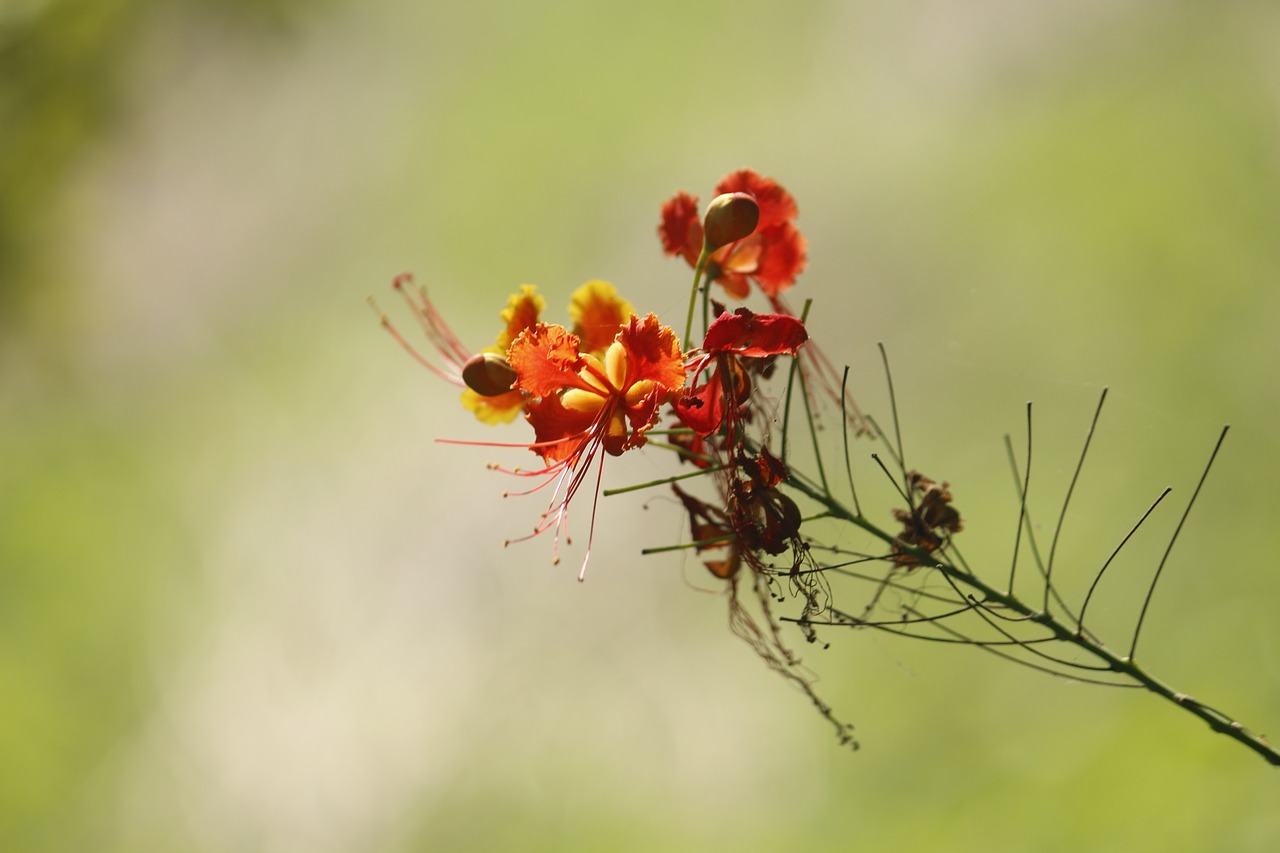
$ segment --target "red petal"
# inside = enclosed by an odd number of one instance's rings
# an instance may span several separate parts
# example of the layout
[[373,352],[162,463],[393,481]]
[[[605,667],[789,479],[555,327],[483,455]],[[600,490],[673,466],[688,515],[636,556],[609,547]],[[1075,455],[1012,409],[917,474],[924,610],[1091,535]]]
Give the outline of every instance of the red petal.
[[534,428],[537,444],[530,448],[537,452],[549,465],[577,457],[591,440],[590,430],[599,413],[581,412],[567,409],[562,405],[558,396],[554,392],[527,406],[525,418]]
[[669,255],[681,255],[692,265],[696,265],[702,247],[703,237],[702,225],[697,209],[697,197],[681,191],[664,203],[661,214],[662,218],[658,231],[665,253]]
[[760,208],[760,214],[757,228],[758,232],[796,218],[798,214],[798,209],[794,198],[772,178],[762,176],[752,170],[743,169],[725,176],[716,187],[716,193],[746,192],[754,196]]
[[711,323],[702,347],[708,353],[732,353],[749,357],[759,357],[788,353],[794,355],[798,349],[807,339],[807,332],[799,318],[778,314],[756,314],[744,308],[739,308],[733,314],[723,313]]
[[761,233],[762,250],[758,266],[753,276],[765,294],[772,297],[794,284],[796,277],[803,271],[807,262],[806,251],[807,241],[791,223],[784,223]]
[[716,375],[700,387],[695,388],[675,401],[674,408],[681,422],[700,436],[707,436],[717,431],[723,419],[722,381]]
[[579,352],[579,339],[561,326],[538,323],[519,334],[508,349],[508,360],[517,373],[516,387],[535,397],[546,397],[568,387],[586,387],[577,375],[582,362]]

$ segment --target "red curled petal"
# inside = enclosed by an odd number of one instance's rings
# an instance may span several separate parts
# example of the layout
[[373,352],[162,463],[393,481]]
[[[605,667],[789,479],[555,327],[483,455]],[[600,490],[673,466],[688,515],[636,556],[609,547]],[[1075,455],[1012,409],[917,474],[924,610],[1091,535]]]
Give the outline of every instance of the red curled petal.
[[725,176],[716,187],[716,194],[739,192],[748,193],[755,197],[760,209],[757,231],[762,231],[798,217],[798,208],[794,199],[784,188],[771,178],[762,176],[750,169],[742,169]]
[[799,319],[788,315],[776,314],[756,314],[744,308],[739,308],[733,314],[723,313],[711,323],[702,347],[707,353],[731,353],[748,357],[761,357],[783,354],[794,354],[807,339],[807,332]]

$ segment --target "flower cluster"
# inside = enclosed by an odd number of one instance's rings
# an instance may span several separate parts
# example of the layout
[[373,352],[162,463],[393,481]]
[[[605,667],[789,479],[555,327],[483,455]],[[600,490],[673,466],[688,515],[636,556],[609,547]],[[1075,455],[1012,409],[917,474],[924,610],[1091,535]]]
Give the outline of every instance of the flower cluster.
[[752,281],[769,297],[774,297],[793,285],[806,264],[806,241],[794,223],[799,210],[793,197],[774,180],[745,169],[728,174],[715,187],[716,199],[749,198],[758,210],[758,220],[751,232],[742,239],[735,239],[733,234],[721,235],[717,230],[722,224],[711,210],[705,227],[697,212],[698,197],[680,191],[662,206],[659,234],[664,250],[669,255],[682,257],[696,268],[705,249],[707,253],[705,264],[707,277],[721,285],[728,296],[736,300],[748,298]]
[[[726,175],[700,217],[697,197],[681,191],[662,205],[658,234],[666,254],[683,257],[695,270],[682,337],[653,313],[640,314],[605,281],[589,281],[571,295],[568,326],[544,322],[545,302],[532,285],[523,285],[507,302],[495,343],[477,352],[470,351],[449,328],[425,291],[403,275],[394,282],[437,355],[422,355],[383,314],[382,321],[394,337],[431,372],[460,388],[462,404],[485,424],[507,423],[522,415],[533,436],[519,443],[457,442],[529,449],[540,458],[539,466],[498,469],[538,481],[521,495],[547,489],[552,497],[528,538],[554,529],[555,552],[566,529],[569,505],[589,477],[594,479],[590,526],[580,579],[590,557],[604,460],[647,445],[652,434],[711,483],[710,496],[701,498],[674,485],[688,474],[666,478],[690,518],[691,548],[701,554],[709,573],[727,586],[731,627],[774,669],[805,692],[847,743],[853,739],[814,692],[799,660],[783,642],[769,602],[783,596],[782,583],[806,602],[801,617],[807,620],[824,607],[822,573],[801,570],[809,558],[799,506],[782,489],[789,476],[786,464],[769,446],[769,437],[778,420],[778,397],[760,391],[773,376],[778,358],[790,358],[789,381],[798,377],[802,395],[814,386],[839,402],[858,432],[860,412],[834,388],[831,366],[811,344],[803,321],[781,299],[806,266],[806,242],[795,223],[799,211],[793,197],[777,182],[746,169]],[[710,295],[713,281],[728,299],[743,301],[756,286],[770,309],[760,313],[741,306],[731,310]],[[694,314],[701,299],[702,327],[694,343]],[[784,560],[788,581],[781,581],[772,560]]]
[[[808,339],[802,321],[786,312],[756,314],[743,306],[730,313],[700,289],[708,318],[701,345],[683,348],[673,329],[652,313],[641,315],[607,282],[596,280],[582,285],[570,298],[570,327],[542,321],[545,302],[533,285],[523,285],[501,312],[502,327],[493,346],[470,352],[449,328],[425,291],[403,275],[395,283],[439,357],[424,357],[383,315],[383,322],[398,341],[432,372],[460,388],[462,404],[484,423],[506,423],[522,415],[533,431],[533,440],[522,444],[542,458],[539,468],[508,468],[510,474],[543,479],[533,490],[550,486],[553,497],[532,534],[564,529],[569,504],[593,469],[598,497],[602,460],[643,446],[665,410],[673,417],[670,446],[701,467],[728,471],[751,457],[742,423],[750,416],[753,382],[770,371],[775,356],[795,356]],[[805,264],[805,242],[794,224],[798,209],[789,193],[772,180],[745,169],[722,179],[704,218],[697,217],[697,198],[682,192],[663,205],[659,233],[666,251],[683,256],[736,299],[745,298],[752,280],[771,298],[793,283]],[[726,477],[723,492],[733,529],[752,543],[756,524],[772,529],[771,509],[779,502],[772,485],[751,486],[751,478],[736,484]]]
[[[385,328],[429,371],[460,389],[462,405],[484,424],[505,424],[522,417],[532,432],[518,442],[456,442],[529,450],[539,464],[495,469],[536,482],[520,495],[547,490],[552,496],[528,538],[553,530],[554,552],[567,537],[568,508],[589,478],[594,480],[583,577],[591,552],[605,459],[648,446],[672,452],[688,469],[633,488],[668,485],[688,519],[689,540],[645,551],[692,551],[728,600],[729,626],[767,665],[806,695],[844,743],[856,745],[850,730],[814,692],[814,678],[782,637],[788,622],[812,643],[820,630],[863,628],[984,650],[1037,670],[1092,683],[1145,688],[1170,700],[1279,765],[1280,751],[1224,714],[1169,689],[1133,662],[1147,604],[1139,612],[1127,655],[1114,654],[1085,623],[1087,606],[1111,560],[1101,565],[1077,613],[1055,586],[1055,551],[1074,477],[1043,563],[1028,516],[1030,424],[1012,562],[1005,582],[986,581],[952,544],[964,526],[949,485],[907,467],[891,380],[888,384],[894,440],[862,413],[847,392],[848,368],[839,373],[811,340],[805,322],[786,303],[808,259],[794,198],[775,180],[741,169],[723,178],[700,216],[697,196],[679,191],[661,206],[658,234],[663,250],[694,268],[683,328],[637,310],[606,281],[589,281],[571,294],[566,325],[543,321],[546,302],[530,284],[508,298],[494,344],[473,352],[451,331],[425,291],[403,275],[394,283],[436,354],[423,355],[383,314]],[[858,498],[849,439],[862,436],[881,439],[880,452],[870,454],[906,507],[864,514]],[[844,467],[851,507],[828,479],[819,435],[830,425],[823,410],[838,409]],[[1042,583],[1033,604],[1018,597],[1018,560],[1024,535]],[[793,397],[808,434],[800,464],[787,439]],[[857,585],[869,592],[860,608],[845,605],[843,593]],[[754,296],[766,303],[766,312],[725,305]],[[1164,565],[1163,559],[1148,587],[1147,602]]]
[[[797,202],[777,182],[744,168],[723,178],[700,216],[698,197],[679,191],[662,205],[657,234],[667,255],[682,257],[694,270],[683,334],[654,314],[641,314],[607,282],[592,280],[573,291],[564,326],[543,320],[546,300],[528,283],[508,299],[494,344],[473,352],[450,330],[426,292],[404,274],[393,283],[436,353],[424,356],[383,314],[383,325],[427,370],[460,389],[462,405],[486,425],[524,419],[532,432],[519,442],[456,442],[531,450],[539,465],[490,468],[536,482],[520,494],[549,491],[549,504],[526,539],[553,530],[554,552],[567,537],[568,509],[588,478],[594,479],[590,528],[579,579],[589,563],[605,460],[647,446],[673,452],[688,469],[630,489],[668,485],[689,521],[689,541],[645,551],[693,551],[727,599],[730,628],[771,668],[807,696],[844,744],[857,745],[849,728],[815,692],[813,676],[783,639],[783,625],[793,624],[810,644],[828,630],[861,628],[979,649],[1037,670],[1089,683],[1150,689],[1279,766],[1280,751],[1228,716],[1167,687],[1133,662],[1140,632],[1164,559],[1153,575],[1126,654],[1111,652],[1085,623],[1085,612],[1111,560],[1100,566],[1077,612],[1056,587],[1054,559],[1070,487],[1044,563],[1028,518],[1030,427],[1012,564],[1000,584],[985,579],[951,544],[964,527],[949,484],[910,469],[905,459],[892,384],[888,382],[895,441],[861,413],[846,391],[849,369],[839,373],[811,340],[803,318],[788,307],[786,298],[806,264],[806,241],[796,226]],[[849,439],[863,436],[881,439],[888,462],[871,453],[905,506],[864,515],[855,485]],[[822,406],[837,408],[850,507],[829,481],[818,436],[828,424]],[[1019,598],[1018,561],[1024,535],[1041,580],[1036,603]],[[792,397],[800,400],[809,438],[799,465],[787,446]],[[721,303],[749,299],[757,290],[767,312]],[[845,605],[850,586],[864,588],[863,607]],[[693,336],[700,303],[700,334]]]

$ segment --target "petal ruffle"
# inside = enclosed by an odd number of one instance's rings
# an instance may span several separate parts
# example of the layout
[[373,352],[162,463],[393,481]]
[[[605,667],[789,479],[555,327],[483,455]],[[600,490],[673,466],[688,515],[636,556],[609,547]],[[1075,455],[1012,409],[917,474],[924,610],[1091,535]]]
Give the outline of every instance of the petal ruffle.
[[683,387],[685,376],[683,357],[678,340],[669,326],[663,326],[655,314],[650,313],[642,320],[633,314],[627,325],[618,332],[617,339],[627,354],[627,374],[623,381],[623,391],[642,380],[651,380],[666,393]]
[[524,331],[513,341],[508,351],[508,360],[517,373],[516,387],[533,397],[548,397],[563,389],[573,387],[587,387],[577,374],[582,365],[582,358],[579,352],[579,339],[562,326],[538,323]]

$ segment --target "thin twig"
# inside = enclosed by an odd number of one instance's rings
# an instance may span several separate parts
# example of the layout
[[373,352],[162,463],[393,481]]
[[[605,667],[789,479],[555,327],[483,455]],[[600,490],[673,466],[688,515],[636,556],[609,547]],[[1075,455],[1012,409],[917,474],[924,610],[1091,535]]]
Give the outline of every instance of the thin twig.
[[1222,430],[1196,487],[1171,537],[1150,584],[1136,624],[1127,657],[1131,660],[1135,657],[1136,648],[1143,623],[1156,586],[1175,543],[1208,475],[1230,427],[1226,425]]

